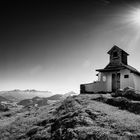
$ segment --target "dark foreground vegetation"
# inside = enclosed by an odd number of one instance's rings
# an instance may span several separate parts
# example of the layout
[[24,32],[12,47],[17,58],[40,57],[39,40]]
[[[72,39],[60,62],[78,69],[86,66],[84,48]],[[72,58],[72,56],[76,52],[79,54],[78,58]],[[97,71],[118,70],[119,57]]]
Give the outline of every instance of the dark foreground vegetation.
[[[20,110],[10,116],[4,117],[8,119],[7,120],[13,116],[13,120],[5,125],[0,125],[0,140],[140,140],[140,115],[138,115],[140,112],[139,101],[133,101],[125,97],[115,95],[113,98],[110,94],[96,94],[90,95],[86,94],[84,95],[80,95],[66,98],[65,100],[57,101],[52,103],[48,103],[45,107],[33,108],[29,110],[26,108]],[[3,116],[3,121],[5,120]]]

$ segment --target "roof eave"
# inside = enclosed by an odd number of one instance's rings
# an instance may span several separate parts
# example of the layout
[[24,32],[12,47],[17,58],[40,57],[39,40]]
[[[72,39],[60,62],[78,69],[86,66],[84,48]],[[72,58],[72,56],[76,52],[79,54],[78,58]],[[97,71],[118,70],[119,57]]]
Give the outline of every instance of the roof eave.
[[122,69],[120,69],[97,69],[96,71],[101,72],[105,72],[118,71]]
[[140,76],[140,72],[137,72],[130,70],[131,72]]

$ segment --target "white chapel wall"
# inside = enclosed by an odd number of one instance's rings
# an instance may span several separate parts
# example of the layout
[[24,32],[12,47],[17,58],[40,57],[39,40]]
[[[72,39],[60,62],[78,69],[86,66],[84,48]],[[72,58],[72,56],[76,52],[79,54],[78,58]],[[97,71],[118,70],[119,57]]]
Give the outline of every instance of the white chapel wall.
[[[134,84],[134,80],[133,73],[130,72],[130,70],[126,69],[122,70],[119,72],[121,73],[120,80],[120,88],[123,89],[127,87],[130,87],[135,88]],[[128,78],[125,78],[125,75],[128,75]]]
[[135,88],[134,86],[135,90],[136,90],[140,91],[140,76],[136,75],[138,74],[133,74],[134,84],[135,82]]

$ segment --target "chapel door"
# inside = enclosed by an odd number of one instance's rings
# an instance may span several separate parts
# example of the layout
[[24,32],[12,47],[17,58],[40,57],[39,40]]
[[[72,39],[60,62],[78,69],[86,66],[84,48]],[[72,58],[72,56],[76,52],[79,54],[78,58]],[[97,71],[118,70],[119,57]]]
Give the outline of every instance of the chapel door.
[[120,89],[120,73],[113,73],[112,76],[112,92],[114,92],[119,89]]

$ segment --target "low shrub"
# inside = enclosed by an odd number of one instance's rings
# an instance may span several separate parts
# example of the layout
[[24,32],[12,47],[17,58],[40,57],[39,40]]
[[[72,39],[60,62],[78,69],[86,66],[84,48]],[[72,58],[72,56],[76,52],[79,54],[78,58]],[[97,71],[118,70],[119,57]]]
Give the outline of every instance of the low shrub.
[[132,88],[128,87],[127,87],[125,88],[123,89],[125,90],[117,90],[116,92],[112,93],[111,94],[112,97],[124,97],[128,99],[133,100],[140,101],[140,93]]

